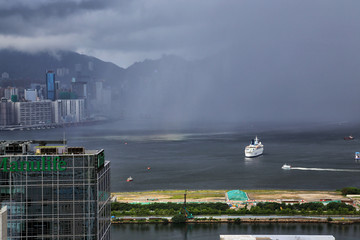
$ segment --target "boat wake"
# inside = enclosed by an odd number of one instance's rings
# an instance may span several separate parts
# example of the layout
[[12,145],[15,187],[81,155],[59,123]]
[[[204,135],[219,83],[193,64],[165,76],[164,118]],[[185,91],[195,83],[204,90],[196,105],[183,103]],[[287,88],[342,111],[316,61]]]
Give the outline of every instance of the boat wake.
[[323,168],[312,168],[296,167],[291,167],[291,170],[295,170],[312,171],[325,171],[342,172],[360,172],[360,170],[348,169],[339,169]]

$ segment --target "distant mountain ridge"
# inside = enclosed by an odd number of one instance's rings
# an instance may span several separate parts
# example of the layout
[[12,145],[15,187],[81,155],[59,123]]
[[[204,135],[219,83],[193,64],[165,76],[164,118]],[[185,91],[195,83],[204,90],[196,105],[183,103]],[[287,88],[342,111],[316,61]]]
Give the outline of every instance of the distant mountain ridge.
[[35,82],[45,82],[45,74],[47,70],[54,70],[55,72],[59,69],[68,69],[68,73],[63,76],[56,76],[60,80],[64,78],[68,80],[79,75],[76,70],[76,65],[80,66],[81,70],[81,75],[96,79],[104,79],[112,83],[118,81],[122,76],[124,72],[124,69],[110,62],[105,62],[97,58],[69,51],[59,51],[55,53],[46,52],[28,53],[12,50],[0,50],[0,74],[6,72],[10,75],[10,79],[23,79]]
[[[139,118],[181,123],[194,121],[199,122],[225,122],[270,121],[295,122],[310,121],[314,122],[327,121],[348,121],[360,119],[360,114],[358,110],[360,82],[358,81],[360,73],[357,67],[360,62],[360,58],[349,59],[346,53],[335,53],[324,47],[310,52],[301,51],[291,47],[278,54],[277,49],[265,46],[261,49],[230,49],[197,61],[189,61],[177,56],[165,55],[159,59],[137,62],[125,69],[96,58],[72,52],[58,52],[54,54],[44,52],[35,54],[24,53],[7,50],[0,51],[0,74],[7,71],[12,79],[21,78],[37,82],[45,82],[45,70],[64,68],[69,69],[69,74],[62,77],[57,74],[57,80],[69,81],[70,77],[83,77],[91,81],[105,80],[104,85],[112,88],[113,112],[119,111],[134,119]],[[82,66],[81,76],[76,72],[77,64]]]

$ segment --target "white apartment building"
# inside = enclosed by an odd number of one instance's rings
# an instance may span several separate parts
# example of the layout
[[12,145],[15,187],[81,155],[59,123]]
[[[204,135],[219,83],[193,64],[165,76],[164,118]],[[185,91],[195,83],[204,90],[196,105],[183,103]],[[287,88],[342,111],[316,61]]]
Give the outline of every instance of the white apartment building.
[[33,102],[37,101],[38,98],[37,91],[36,89],[25,89],[24,92],[24,96],[25,100],[29,101],[33,101]]
[[26,126],[42,124],[48,124],[52,123],[52,106],[51,101],[39,101],[37,102],[16,102],[15,105],[15,113],[17,117],[17,123],[21,125]]
[[56,123],[62,123],[79,122],[83,121],[85,118],[85,100],[83,99],[64,99],[62,100],[57,100],[53,102],[52,101],[53,107],[53,122]]

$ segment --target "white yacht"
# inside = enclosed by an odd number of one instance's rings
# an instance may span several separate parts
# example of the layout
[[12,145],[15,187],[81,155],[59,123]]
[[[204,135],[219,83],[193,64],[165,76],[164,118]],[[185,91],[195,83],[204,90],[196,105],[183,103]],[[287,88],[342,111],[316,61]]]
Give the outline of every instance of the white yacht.
[[263,154],[264,147],[257,137],[256,135],[256,138],[251,140],[251,141],[250,145],[246,146],[245,151],[245,157],[256,157]]

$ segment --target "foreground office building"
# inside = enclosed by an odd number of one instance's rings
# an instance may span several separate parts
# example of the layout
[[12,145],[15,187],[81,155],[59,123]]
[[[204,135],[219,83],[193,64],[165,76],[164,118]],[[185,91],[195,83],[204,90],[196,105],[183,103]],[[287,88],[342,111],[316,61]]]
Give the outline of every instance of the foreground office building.
[[13,142],[5,141],[0,143],[0,200],[1,206],[7,206],[8,212],[7,222],[8,226],[8,239],[49,239],[74,240],[87,239],[110,240],[110,163],[104,159],[104,150],[86,150],[81,147],[69,147],[65,145],[53,146],[45,146],[50,142],[39,141]]

